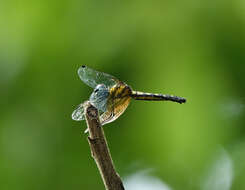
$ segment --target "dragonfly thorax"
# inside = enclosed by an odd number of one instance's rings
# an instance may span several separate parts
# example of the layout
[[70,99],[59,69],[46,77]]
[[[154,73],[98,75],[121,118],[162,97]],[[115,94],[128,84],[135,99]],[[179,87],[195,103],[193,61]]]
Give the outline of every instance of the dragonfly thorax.
[[98,84],[95,88],[89,99],[90,103],[98,109],[104,112],[106,111],[107,101],[109,95],[109,91],[107,87],[103,84]]
[[119,82],[119,83],[115,85],[111,88],[110,87],[109,93],[110,91],[110,97],[114,99],[117,99],[131,96],[132,92],[132,91],[131,87],[126,84],[122,82]]

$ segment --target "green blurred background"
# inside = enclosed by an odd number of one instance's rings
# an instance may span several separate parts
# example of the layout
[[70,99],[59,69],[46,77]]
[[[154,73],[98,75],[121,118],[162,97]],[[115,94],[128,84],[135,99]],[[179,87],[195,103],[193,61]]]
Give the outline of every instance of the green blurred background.
[[77,105],[88,98],[92,90],[81,82],[77,74],[77,69],[84,64],[101,71],[109,73],[126,82],[136,90],[179,95],[187,98],[188,102],[182,105],[170,102],[152,102],[132,101],[125,113],[116,121],[104,127],[115,165],[125,184],[127,190],[197,190],[245,190],[245,126],[245,6],[244,0],[224,1],[216,0],[198,1],[194,0],[174,1],[169,0],[159,1],[136,0],[132,1],[110,0],[101,1],[91,0],[36,0],[32,1],[0,0],[0,171],[0,190],[39,190],[48,189],[71,190],[104,189],[99,173],[91,156],[87,141],[87,135],[82,133],[86,127],[85,122],[76,122],[71,119],[71,114]]

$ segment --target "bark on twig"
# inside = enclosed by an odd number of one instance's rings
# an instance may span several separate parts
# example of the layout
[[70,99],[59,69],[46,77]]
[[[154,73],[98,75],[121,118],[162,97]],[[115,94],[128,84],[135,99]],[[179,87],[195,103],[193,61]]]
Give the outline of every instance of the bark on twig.
[[92,155],[96,163],[99,170],[105,186],[107,190],[124,190],[123,184],[119,176],[115,170],[113,162],[110,153],[104,133],[100,123],[98,110],[88,102],[85,105],[85,114],[87,126],[89,131],[89,135],[88,140],[90,147]]

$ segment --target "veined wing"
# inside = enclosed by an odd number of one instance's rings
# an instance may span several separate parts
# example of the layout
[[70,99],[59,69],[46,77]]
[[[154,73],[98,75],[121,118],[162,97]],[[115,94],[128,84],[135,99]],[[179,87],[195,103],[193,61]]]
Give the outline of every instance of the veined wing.
[[109,88],[116,84],[119,80],[113,76],[106,73],[100,72],[92,69],[88,67],[83,65],[78,70],[78,74],[81,80],[89,86],[93,88],[94,88],[99,84],[104,84]]
[[100,119],[101,125],[104,125],[113,121],[117,118],[113,116],[115,115],[114,114],[113,111],[108,111],[104,112],[104,113],[100,115]]
[[84,110],[83,103],[79,105],[78,106],[73,112],[72,115],[72,119],[78,121],[84,120],[85,118],[84,114]]

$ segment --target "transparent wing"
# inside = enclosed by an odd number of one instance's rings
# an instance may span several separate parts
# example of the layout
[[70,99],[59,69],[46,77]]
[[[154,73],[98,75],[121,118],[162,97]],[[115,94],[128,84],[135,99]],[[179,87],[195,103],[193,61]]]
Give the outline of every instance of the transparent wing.
[[84,120],[85,118],[84,114],[84,110],[83,103],[79,105],[78,106],[73,112],[72,115],[72,119],[78,121]]
[[104,113],[100,115],[100,119],[101,125],[104,125],[113,121],[117,118],[114,117],[114,115],[112,111],[108,111],[104,112]]
[[89,86],[93,88],[94,88],[99,84],[104,84],[108,87],[110,88],[112,86],[116,84],[119,80],[115,78],[116,77],[110,75],[106,73],[100,72],[92,69],[88,67],[83,65],[78,70],[78,74],[81,80]]

